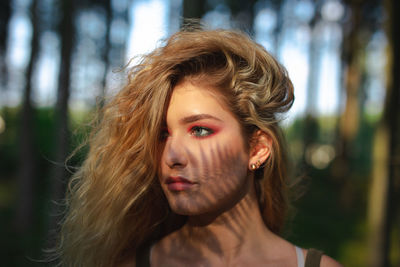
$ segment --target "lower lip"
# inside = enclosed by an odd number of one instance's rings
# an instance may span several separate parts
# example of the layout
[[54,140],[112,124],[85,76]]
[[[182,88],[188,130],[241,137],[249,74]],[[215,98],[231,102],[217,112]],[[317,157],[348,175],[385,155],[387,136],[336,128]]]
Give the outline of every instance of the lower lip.
[[172,191],[183,191],[189,189],[195,185],[193,183],[179,182],[173,182],[175,183],[171,183],[167,184],[168,189]]

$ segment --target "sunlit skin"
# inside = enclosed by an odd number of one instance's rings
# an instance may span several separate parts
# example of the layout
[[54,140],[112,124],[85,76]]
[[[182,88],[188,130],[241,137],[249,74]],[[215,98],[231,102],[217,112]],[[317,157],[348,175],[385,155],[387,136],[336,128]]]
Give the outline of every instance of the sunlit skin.
[[[257,146],[260,151],[255,151],[247,146],[242,134],[239,122],[226,105],[218,91],[212,88],[193,83],[186,79],[174,88],[166,115],[166,128],[163,135],[164,148],[161,160],[161,169],[160,182],[172,210],[176,213],[189,216],[188,222],[184,227],[163,239],[153,247],[151,261],[154,266],[187,266],[187,264],[218,266],[252,264],[259,262],[278,262],[286,258],[290,260],[286,262],[293,265],[296,261],[294,248],[290,244],[271,233],[265,226],[261,217],[253,185],[253,175],[248,166],[258,159],[265,160],[269,154],[268,140],[263,146]],[[181,177],[190,181],[188,187],[180,186]],[[177,181],[177,186],[171,186],[171,181]],[[283,257],[287,253],[291,257]],[[283,255],[279,251],[284,251]]]
[[[245,148],[239,124],[233,116],[222,104],[222,100],[218,100],[214,97],[215,92],[205,89],[198,89],[190,83],[183,83],[174,90],[168,110],[166,119],[167,127],[164,131],[165,144],[161,161],[161,177],[160,181],[171,207],[176,213],[184,215],[206,215],[211,216],[215,213],[219,213],[241,198],[249,189],[251,181],[247,178],[249,155]],[[191,183],[186,183],[179,183],[185,179]],[[182,184],[184,188],[180,188]]]
[[[167,111],[165,128],[161,137],[164,148],[162,153],[159,180],[171,208],[175,213],[188,216],[188,221],[182,228],[163,238],[152,247],[150,261],[153,266],[297,266],[295,250],[293,245],[269,231],[262,220],[255,192],[253,172],[249,170],[250,164],[259,160],[264,163],[270,153],[270,139],[259,130],[254,141],[249,147],[242,134],[239,122],[229,109],[216,89],[204,86],[187,79],[181,82],[174,88]],[[320,265],[324,266],[339,266],[337,265]],[[323,261],[327,260],[324,255]]]

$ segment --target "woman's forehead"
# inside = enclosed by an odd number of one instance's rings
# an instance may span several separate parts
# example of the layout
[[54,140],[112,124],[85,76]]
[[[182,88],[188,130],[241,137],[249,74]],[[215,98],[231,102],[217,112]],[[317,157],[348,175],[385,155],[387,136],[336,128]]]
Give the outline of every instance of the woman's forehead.
[[225,98],[219,91],[219,90],[211,86],[203,85],[198,83],[194,83],[190,80],[179,83],[174,87],[169,103],[167,110],[167,116],[169,112],[170,113],[179,113],[183,115],[183,113],[218,113],[220,114],[231,113],[231,112],[225,100]]

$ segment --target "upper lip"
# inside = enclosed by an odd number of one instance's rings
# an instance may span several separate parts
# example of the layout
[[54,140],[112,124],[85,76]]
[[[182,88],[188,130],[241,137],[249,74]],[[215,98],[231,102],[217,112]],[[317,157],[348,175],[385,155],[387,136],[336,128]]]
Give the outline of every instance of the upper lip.
[[171,176],[167,178],[165,182],[166,184],[177,183],[191,183],[191,184],[195,183],[181,176]]

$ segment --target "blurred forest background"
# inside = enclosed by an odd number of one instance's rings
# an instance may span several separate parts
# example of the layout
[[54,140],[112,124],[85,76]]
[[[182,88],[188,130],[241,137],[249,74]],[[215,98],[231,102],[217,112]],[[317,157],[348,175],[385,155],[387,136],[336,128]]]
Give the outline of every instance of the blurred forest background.
[[[104,97],[112,95],[124,82],[124,67],[134,55],[148,51],[157,45],[157,40],[166,37],[179,29],[183,18],[201,18],[211,28],[236,28],[246,31],[262,44],[286,66],[295,85],[296,101],[292,111],[283,123],[295,169],[294,176],[303,176],[305,182],[304,195],[293,204],[297,211],[288,223],[284,236],[301,247],[317,247],[347,266],[400,266],[400,73],[400,1],[394,0],[203,0],[0,0],[0,266],[44,266],[42,250],[52,243],[47,240],[61,212],[53,202],[62,200],[66,184],[74,168],[66,169],[64,163],[67,157],[84,138],[90,128],[88,124],[97,106],[102,105]],[[72,166],[78,166],[84,154],[84,149],[67,163]]]

